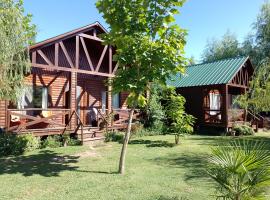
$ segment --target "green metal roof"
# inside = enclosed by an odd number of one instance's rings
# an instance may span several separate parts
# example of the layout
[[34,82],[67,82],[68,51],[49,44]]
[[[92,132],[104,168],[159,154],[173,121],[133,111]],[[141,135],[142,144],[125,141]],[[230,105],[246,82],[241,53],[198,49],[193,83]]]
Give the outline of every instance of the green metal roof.
[[167,80],[167,85],[177,87],[185,87],[200,86],[220,84],[227,84],[235,75],[238,71],[245,63],[248,59],[248,57],[238,57],[236,58],[226,59],[213,62],[205,63],[194,65],[189,66],[186,68],[186,72],[184,75],[180,74],[180,73],[174,76],[172,76],[170,80]]

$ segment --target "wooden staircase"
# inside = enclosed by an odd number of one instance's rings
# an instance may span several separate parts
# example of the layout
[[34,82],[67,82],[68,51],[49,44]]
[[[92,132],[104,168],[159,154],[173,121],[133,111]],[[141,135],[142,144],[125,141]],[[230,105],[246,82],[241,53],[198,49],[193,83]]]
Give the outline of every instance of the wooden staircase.
[[97,127],[82,127],[78,130],[77,135],[78,139],[83,143],[81,144],[91,143],[95,141],[103,141],[105,138],[105,130],[101,130]]

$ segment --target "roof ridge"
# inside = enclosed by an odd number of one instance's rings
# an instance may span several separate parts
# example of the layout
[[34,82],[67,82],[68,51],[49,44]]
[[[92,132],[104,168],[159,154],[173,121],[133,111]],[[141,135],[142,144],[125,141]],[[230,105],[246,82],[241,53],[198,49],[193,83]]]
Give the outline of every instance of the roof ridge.
[[29,47],[32,49],[51,42],[59,39],[64,38],[70,35],[76,34],[77,32],[84,31],[84,30],[92,28],[96,26],[100,27],[106,34],[107,30],[99,21],[95,21],[94,23],[91,23],[84,26],[79,27],[63,33],[61,34],[55,35],[57,36],[50,37],[41,41],[37,42]]
[[227,58],[222,59],[213,61],[204,62],[192,65],[188,65],[187,67],[193,67],[201,65],[209,64],[214,63],[222,62],[230,60],[243,58],[247,58],[250,56],[246,56],[242,55],[244,56],[239,56]]

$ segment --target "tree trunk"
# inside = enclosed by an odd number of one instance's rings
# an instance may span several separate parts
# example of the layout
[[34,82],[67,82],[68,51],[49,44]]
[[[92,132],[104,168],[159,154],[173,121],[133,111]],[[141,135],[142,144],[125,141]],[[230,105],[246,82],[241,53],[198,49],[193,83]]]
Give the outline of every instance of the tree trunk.
[[129,116],[128,126],[127,129],[124,139],[122,148],[120,157],[119,166],[119,171],[117,171],[121,174],[124,174],[125,172],[125,159],[127,150],[127,146],[129,141],[131,130],[132,121],[134,112],[135,109],[133,107],[130,111]]
[[177,134],[175,136],[175,144],[178,145],[179,143],[180,136]]

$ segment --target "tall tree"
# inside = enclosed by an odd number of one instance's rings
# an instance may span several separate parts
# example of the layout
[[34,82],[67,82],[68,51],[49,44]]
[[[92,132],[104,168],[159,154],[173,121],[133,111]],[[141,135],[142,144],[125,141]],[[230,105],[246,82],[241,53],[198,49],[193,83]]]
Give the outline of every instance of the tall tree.
[[4,99],[15,100],[18,96],[23,86],[23,80],[24,76],[28,71],[29,73],[30,65],[29,55],[27,49],[33,40],[35,33],[35,26],[31,24],[31,15],[24,15],[23,2],[22,0],[1,0],[0,3],[0,81],[0,99]]
[[255,34],[257,46],[260,48],[261,58],[261,59],[270,57],[270,2],[268,1],[266,1],[262,6],[259,14],[255,23],[254,24],[254,29],[256,30],[256,34]]
[[270,109],[270,66],[269,62],[265,62],[260,65],[255,72],[251,81],[250,82],[250,88],[248,92],[247,93],[240,96],[236,99],[236,102],[243,108],[253,110],[251,111],[255,113],[264,112],[268,112]]
[[210,62],[218,60],[223,59],[234,57],[242,55],[242,52],[238,41],[236,36],[233,34],[229,32],[226,32],[220,40],[212,39],[214,40],[208,41],[208,42],[203,53],[202,58],[203,62]]
[[119,63],[117,75],[112,81],[114,92],[118,92],[125,91],[129,93],[127,102],[130,108],[129,121],[121,153],[119,165],[119,173],[124,174],[125,168],[125,160],[128,142],[130,137],[130,133],[133,115],[135,108],[146,104],[146,99],[144,96],[148,88],[150,82],[156,82],[161,84],[165,84],[167,79],[173,74],[180,72],[184,72],[186,61],[184,57],[184,50],[186,31],[182,29],[177,25],[172,23],[175,21],[174,15],[180,12],[176,9],[184,4],[184,0],[134,0],[130,1],[120,0],[98,0],[96,4],[98,11],[102,13],[105,20],[110,26],[110,32],[104,36],[105,43],[115,46],[117,50],[113,59]]

